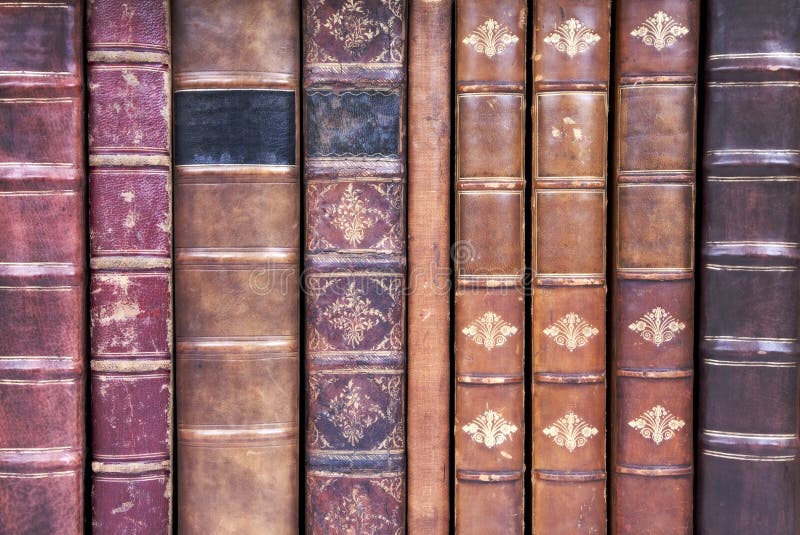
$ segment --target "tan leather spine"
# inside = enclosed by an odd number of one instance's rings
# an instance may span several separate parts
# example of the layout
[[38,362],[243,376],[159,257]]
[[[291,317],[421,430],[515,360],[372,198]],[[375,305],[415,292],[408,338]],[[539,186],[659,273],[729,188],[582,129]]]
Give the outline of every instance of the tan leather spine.
[[456,375],[455,408],[455,527],[458,534],[499,534],[522,533],[524,522],[524,291],[524,176],[526,3],[520,0],[460,0],[456,2],[455,56],[456,60],[456,141],[455,242],[453,249],[455,268],[455,359]]
[[608,91],[610,59],[610,6],[608,0],[542,0],[536,3],[533,54],[534,83],[533,122],[533,308],[532,315],[533,391],[533,533],[549,535],[606,532],[605,386],[606,246],[606,196]]
[[449,505],[450,318],[449,256],[450,222],[450,80],[452,0],[422,0],[410,4],[409,31],[408,219],[409,290],[408,305],[408,371],[407,450],[408,492],[407,519],[408,533],[412,535],[449,533]]
[[694,204],[699,10],[698,0],[621,0],[616,4],[615,29],[616,36],[615,115],[612,262],[613,269],[612,290],[611,412],[609,420],[611,439],[610,525],[612,533],[630,535],[645,533],[656,535],[692,533],[693,413]]
[[178,529],[181,534],[293,534],[298,532],[298,387],[300,191],[298,170],[299,2],[292,0],[173,0],[175,144],[175,283],[176,361]]

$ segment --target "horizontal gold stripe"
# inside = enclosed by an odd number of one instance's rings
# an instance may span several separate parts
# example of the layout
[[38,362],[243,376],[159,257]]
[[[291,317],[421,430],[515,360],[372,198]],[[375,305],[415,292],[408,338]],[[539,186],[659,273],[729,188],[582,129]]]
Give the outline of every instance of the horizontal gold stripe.
[[403,369],[393,368],[373,368],[368,367],[364,368],[345,368],[327,369],[307,370],[307,375],[341,375],[345,374],[358,375],[370,375],[375,374],[398,375],[402,375],[405,373]]
[[456,476],[457,480],[466,481],[472,481],[484,483],[505,482],[515,481],[522,479],[524,475],[524,471],[506,472],[493,472],[462,470],[456,470]]
[[728,82],[707,82],[706,87],[751,87],[773,86],[784,87],[800,87],[800,82],[784,81],[751,81],[747,82],[743,81],[732,81]]
[[607,478],[605,470],[577,472],[579,471],[570,471],[572,472],[549,470],[534,470],[533,475],[534,479],[554,481],[577,482],[603,481]]
[[666,466],[650,467],[626,466],[627,465],[618,464],[614,467],[614,471],[620,474],[654,477],[672,477],[687,476],[693,474],[693,467],[684,465],[680,466],[664,467]]
[[55,477],[62,477],[77,476],[79,472],[78,470],[74,470],[70,471],[49,472],[27,473],[14,473],[0,472],[0,479],[41,479]]
[[[88,62],[129,63],[163,63],[168,64],[170,60],[169,54],[161,52],[148,52],[128,50],[123,51],[103,50],[90,50],[86,52]],[[163,72],[168,74],[168,70]]]
[[0,7],[34,7],[57,8],[69,8],[68,4],[63,4],[44,2],[0,2]]
[[90,464],[94,472],[127,474],[135,474],[160,470],[170,470],[172,462],[168,460],[153,462],[131,462],[109,463],[95,461]]
[[151,269],[160,268],[169,269],[172,264],[171,258],[157,258],[145,256],[137,256],[133,257],[125,256],[99,256],[90,258],[90,265],[91,269]]
[[736,454],[711,450],[702,450],[700,454],[708,456],[733,460],[747,461],[768,462],[789,462],[793,461],[797,458],[796,455],[760,455]]
[[[109,360],[102,360],[92,359],[90,363],[91,370],[103,372],[136,372],[162,370],[169,370],[172,366],[172,360],[133,360],[129,359]],[[136,379],[141,378],[138,375]]]
[[800,154],[800,149],[715,149],[713,150],[707,150],[705,154],[714,155],[769,155],[774,154],[791,155]]
[[790,272],[797,271],[797,266],[757,266],[735,265],[707,264],[705,266],[708,270],[721,271],[735,271],[758,272]]
[[29,380],[0,379],[0,385],[25,386],[37,386],[60,385],[69,385],[78,384],[78,379],[53,379],[47,380],[45,379]]
[[795,248],[800,247],[800,243],[796,242],[762,241],[706,241],[706,245],[712,245],[718,247],[735,247],[739,246],[762,247],[770,247],[774,246],[789,247]]
[[89,154],[89,165],[92,166],[165,166],[171,166],[171,158],[167,155],[125,154],[115,154],[111,155],[99,154]]
[[704,336],[703,339],[707,341],[745,342],[743,343],[754,342],[783,343],[793,343],[797,341],[797,338],[780,338],[758,337],[721,336]]
[[714,54],[707,56],[707,60],[712,61],[724,59],[736,59],[759,58],[787,58],[800,59],[800,53],[788,52],[757,52],[753,53],[741,53],[719,54]]
[[64,446],[60,447],[32,447],[10,448],[0,448],[0,452],[16,452],[20,453],[31,452],[52,452],[77,451],[79,448],[72,446]]
[[619,368],[615,371],[617,375],[623,377],[650,379],[676,379],[689,378],[693,376],[693,369],[687,369],[660,370],[640,369],[633,369]]
[[705,181],[712,182],[795,182],[800,181],[800,175],[772,175],[770,176],[707,176]]
[[298,74],[263,72],[253,71],[218,71],[184,72],[176,70],[173,75],[174,86],[180,91],[196,90],[200,91],[213,90],[242,90],[246,89],[255,90],[279,90],[283,89],[295,91],[299,89],[299,79]]
[[370,471],[366,472],[362,472],[358,471],[354,472],[344,472],[332,470],[307,470],[306,472],[307,476],[326,478],[346,478],[369,479],[402,478],[405,473],[400,469],[394,472],[389,471],[375,472]]
[[456,376],[456,381],[460,383],[485,385],[506,384],[514,384],[523,382],[524,378],[522,375],[482,375],[460,374]]
[[702,361],[708,365],[726,367],[761,367],[784,368],[796,368],[798,363],[794,362],[764,361],[727,361],[716,359],[709,359],[707,358]]
[[798,437],[794,434],[780,434],[758,433],[746,433],[730,432],[715,430],[704,429],[700,432],[712,436],[722,438],[742,438],[761,439],[792,440]]

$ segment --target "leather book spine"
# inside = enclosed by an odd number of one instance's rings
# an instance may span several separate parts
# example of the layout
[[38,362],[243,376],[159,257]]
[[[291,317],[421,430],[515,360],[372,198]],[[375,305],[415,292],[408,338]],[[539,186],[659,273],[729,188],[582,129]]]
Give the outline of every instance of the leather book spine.
[[303,89],[304,93],[305,267],[306,504],[305,521],[308,534],[345,534],[350,532],[400,534],[405,531],[406,496],[405,383],[406,345],[406,131],[407,3],[403,0],[304,0]]
[[800,95],[800,3],[796,1],[763,2],[752,0],[734,2],[708,1],[703,159],[699,296],[699,381],[696,531],[703,534],[762,533],[785,535],[800,533],[800,490],[799,429],[800,391],[798,369],[800,321]]
[[432,0],[412,3],[409,8],[408,135],[408,405],[407,415],[408,469],[408,532],[412,535],[449,532],[450,521],[449,485],[450,477],[450,275],[449,254],[450,234],[451,44],[453,0]]
[[608,96],[610,61],[610,4],[608,0],[540,0],[534,9],[533,67],[534,71],[533,104],[532,285],[533,423],[533,532],[556,535],[583,532],[606,533],[606,510],[606,204]]
[[0,533],[79,534],[83,531],[84,425],[84,375],[87,329],[86,314],[85,171],[84,142],[83,3],[77,0],[43,2],[0,2],[0,211],[0,389]]
[[456,0],[455,41],[455,240],[453,251],[455,274],[454,346],[455,358],[455,527],[458,534],[493,534],[522,533],[524,524],[524,459],[525,445],[524,381],[525,167],[525,97],[527,5],[523,0]]
[[618,0],[615,18],[616,50],[613,195],[612,290],[611,412],[609,419],[611,453],[610,524],[612,533],[630,535],[645,533],[665,535],[692,534],[693,462],[693,425],[694,218],[699,2],[695,0]]
[[169,24],[169,6],[165,0],[144,0],[131,5],[109,0],[96,0],[88,4],[87,21],[89,178],[91,409],[92,441],[92,530],[99,535],[134,532],[171,533],[172,318],[171,313],[171,180],[170,169],[171,113]]
[[299,122],[299,2],[288,0],[265,2],[258,0],[174,0],[172,13],[174,136],[175,289],[178,529],[182,533],[291,534],[298,533],[299,484],[298,403],[299,381],[299,251],[300,243]]

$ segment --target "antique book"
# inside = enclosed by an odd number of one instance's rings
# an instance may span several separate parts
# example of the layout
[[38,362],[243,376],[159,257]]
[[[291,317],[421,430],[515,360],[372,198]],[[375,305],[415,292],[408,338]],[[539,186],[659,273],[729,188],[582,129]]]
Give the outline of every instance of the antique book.
[[609,426],[611,455],[610,492],[610,526],[613,534],[692,534],[693,402],[694,219],[699,0],[620,0],[616,3],[615,26],[616,43],[615,106],[612,239],[611,386]]
[[453,250],[455,289],[454,329],[455,377],[455,500],[455,530],[462,534],[491,534],[522,533],[524,524],[525,421],[524,404],[524,370],[525,178],[524,154],[525,140],[525,102],[527,9],[524,0],[460,0],[456,2],[455,43],[455,239]]
[[410,534],[448,533],[450,524],[449,482],[450,478],[450,269],[449,261],[450,225],[450,127],[452,0],[413,2],[409,7],[408,182],[408,412],[407,423],[408,462],[408,530]]
[[77,534],[83,530],[84,464],[84,375],[87,330],[86,313],[85,173],[84,142],[83,3],[77,0],[43,2],[0,2],[0,188],[0,356],[0,533]]
[[699,383],[696,529],[702,534],[761,533],[784,535],[800,533],[800,469],[798,427],[800,400],[798,373],[800,309],[800,103],[800,1],[763,2],[748,0],[734,2],[708,1],[705,92],[699,297]]
[[303,52],[305,207],[305,289],[306,502],[305,521],[308,534],[386,533],[399,535],[405,531],[405,331],[406,230],[405,217],[406,175],[406,2],[402,0],[303,0],[304,48]]
[[214,533],[292,534],[298,531],[299,486],[298,399],[300,196],[299,167],[299,2],[288,0],[265,2],[257,0],[173,0],[173,38],[175,221],[175,288],[178,528],[181,533]]
[[172,320],[171,315],[171,197],[170,154],[171,112],[169,38],[169,6],[165,0],[149,0],[130,5],[111,0],[96,0],[87,5],[88,115],[89,153],[90,353],[92,448],[92,532],[97,533],[171,533]]
[[610,25],[609,0],[540,0],[534,8],[532,145],[533,157],[532,245],[533,465],[533,532],[550,534],[606,533],[606,392],[605,383],[606,259],[606,191]]

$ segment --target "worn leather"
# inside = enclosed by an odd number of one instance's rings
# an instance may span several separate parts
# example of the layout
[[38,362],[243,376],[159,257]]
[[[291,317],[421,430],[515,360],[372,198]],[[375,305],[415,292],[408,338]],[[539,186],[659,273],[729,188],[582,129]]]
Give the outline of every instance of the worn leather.
[[532,311],[533,395],[533,532],[551,535],[606,532],[605,384],[606,256],[606,184],[610,27],[609,0],[543,0],[535,5],[534,19],[533,68],[534,73],[532,135],[533,158],[532,243],[533,250]]
[[611,441],[610,527],[613,534],[643,534],[692,534],[693,490],[693,410],[694,220],[699,4],[696,0],[622,0],[616,4],[615,29],[617,48],[615,78],[615,120],[612,258],[612,390],[609,422]]
[[266,2],[254,0],[177,0],[173,2],[175,138],[175,222],[176,366],[178,455],[178,531],[187,534],[292,534],[298,532],[298,432],[299,256],[300,217],[298,161],[299,3],[289,0]]
[[[522,533],[524,522],[524,455],[525,433],[524,399],[524,331],[525,315],[523,281],[525,266],[524,241],[525,50],[527,19],[526,3],[519,0],[488,1],[460,0],[456,2],[455,56],[456,74],[455,242],[453,248],[455,275],[454,349],[455,355],[455,532],[481,534]],[[487,38],[490,33],[503,36],[498,41]]]
[[149,0],[123,5],[116,1],[97,0],[89,4],[87,17],[89,179],[92,471],[92,531],[98,534],[140,533],[165,534],[171,532],[172,390],[171,178],[170,171],[171,103],[169,55],[169,6],[165,0]]
[[84,113],[82,53],[83,2],[68,0],[49,7],[50,2],[0,4],[0,143],[0,334],[0,533],[29,534],[78,534],[83,532],[84,422],[84,377],[87,328],[86,317]]
[[800,462],[798,458],[798,409],[800,405],[798,369],[800,303],[800,111],[800,3],[793,1],[760,2],[749,0],[733,2],[708,1],[701,234],[699,301],[699,366],[697,531],[704,534],[763,533],[782,535],[800,533]]
[[450,268],[449,264],[450,208],[451,77],[450,73],[453,0],[412,2],[409,9],[409,40],[415,45],[409,48],[408,191],[408,253],[409,257],[408,328],[408,400],[407,423],[408,459],[408,487],[407,528],[409,534],[448,533],[450,524],[450,499],[449,490],[450,468]]
[[305,241],[306,371],[306,531],[311,534],[385,533],[398,534],[405,532],[405,391],[406,235],[405,212],[406,176],[406,2],[392,0],[336,1],[305,0],[303,4],[304,66]]

